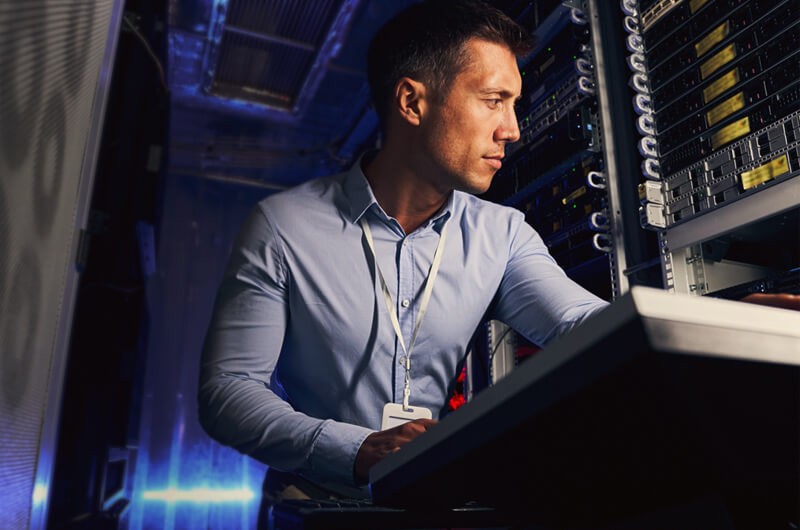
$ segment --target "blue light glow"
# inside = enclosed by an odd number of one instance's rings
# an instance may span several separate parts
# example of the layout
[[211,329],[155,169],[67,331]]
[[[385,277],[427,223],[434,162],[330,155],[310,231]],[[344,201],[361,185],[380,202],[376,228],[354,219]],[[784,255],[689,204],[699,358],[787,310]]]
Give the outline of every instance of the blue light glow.
[[162,490],[148,490],[143,493],[143,499],[151,501],[159,501],[171,503],[178,502],[211,503],[244,503],[249,502],[257,496],[250,488],[228,489],[198,488],[185,490],[173,488]]
[[48,486],[45,484],[37,483],[33,489],[32,500],[34,505],[39,505],[43,503],[47,500],[49,491]]

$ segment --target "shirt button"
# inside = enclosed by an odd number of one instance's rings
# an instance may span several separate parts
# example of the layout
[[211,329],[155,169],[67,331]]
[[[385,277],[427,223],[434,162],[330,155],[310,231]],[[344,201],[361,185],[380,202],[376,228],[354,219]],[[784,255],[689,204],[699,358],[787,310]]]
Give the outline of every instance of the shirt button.
[[407,308],[410,306],[410,300],[408,299],[403,299],[401,303],[402,307]]

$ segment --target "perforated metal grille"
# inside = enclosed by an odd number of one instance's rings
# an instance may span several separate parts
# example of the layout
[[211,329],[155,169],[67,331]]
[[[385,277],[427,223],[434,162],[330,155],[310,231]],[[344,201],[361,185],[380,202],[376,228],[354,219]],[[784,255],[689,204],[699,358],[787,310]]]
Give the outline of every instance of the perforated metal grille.
[[100,67],[108,38],[113,0],[40,0],[28,2],[0,1],[0,195],[0,500],[0,528],[27,528],[39,501],[46,499],[45,490],[33,492],[37,468],[52,464],[52,440],[42,440],[42,431],[59,411],[47,407],[52,367],[61,366],[66,350],[63,333],[65,294],[68,288],[72,247],[75,236],[75,218]]
[[255,0],[230,0],[226,14],[220,25],[220,43],[210,54],[210,67],[215,70],[209,91],[219,95],[265,103],[271,106],[288,110],[292,109],[300,94],[329,31],[342,5],[342,0],[300,0],[289,2],[266,2]]

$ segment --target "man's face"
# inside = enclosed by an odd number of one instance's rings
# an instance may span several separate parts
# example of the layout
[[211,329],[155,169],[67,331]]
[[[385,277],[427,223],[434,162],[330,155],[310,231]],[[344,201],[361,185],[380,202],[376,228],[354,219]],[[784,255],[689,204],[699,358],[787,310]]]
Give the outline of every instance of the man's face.
[[427,119],[422,120],[422,134],[427,158],[431,165],[433,184],[443,191],[454,189],[475,193],[483,193],[488,189],[495,174],[500,169],[506,143],[517,141],[520,135],[513,105],[521,94],[521,79],[513,53],[504,46],[473,38],[466,45],[470,60],[467,67],[456,75],[443,102],[434,102],[429,99]]

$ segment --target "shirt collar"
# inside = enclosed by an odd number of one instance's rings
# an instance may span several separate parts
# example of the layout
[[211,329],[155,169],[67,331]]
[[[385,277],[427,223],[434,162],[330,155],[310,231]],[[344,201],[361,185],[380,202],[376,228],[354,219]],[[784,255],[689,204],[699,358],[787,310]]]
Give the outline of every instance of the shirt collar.
[[[377,201],[362,168],[362,162],[366,156],[375,155],[373,152],[362,154],[345,175],[343,190],[350,207],[350,220],[354,223],[358,223],[361,217],[374,205],[376,213],[386,222],[390,222],[391,219],[385,212]],[[452,214],[458,192],[452,192],[445,204],[425,225],[436,224],[442,226],[439,222],[448,219]]]
[[346,172],[343,187],[344,193],[350,208],[350,219],[353,223],[357,223],[360,219],[373,204],[379,206],[365,175],[362,169],[362,162],[367,153],[359,157],[350,169]]

